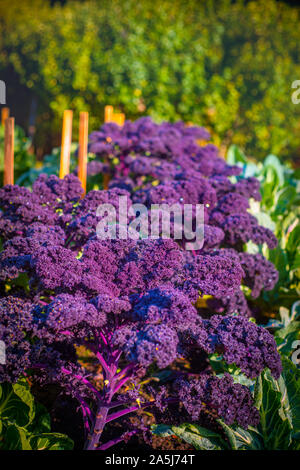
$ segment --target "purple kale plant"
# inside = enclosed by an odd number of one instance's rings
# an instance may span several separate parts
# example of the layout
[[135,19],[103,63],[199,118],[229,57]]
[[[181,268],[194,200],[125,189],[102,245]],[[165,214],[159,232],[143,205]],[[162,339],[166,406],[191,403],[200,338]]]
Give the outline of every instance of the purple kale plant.
[[[230,250],[238,255],[244,272],[241,288],[233,294],[221,295],[214,294],[214,298],[207,301],[208,309],[217,313],[240,314],[248,317],[254,314],[251,302],[259,296],[262,289],[273,290],[278,279],[275,267],[260,254],[255,256],[244,253],[246,244],[250,242],[257,245],[260,253],[262,245],[266,244],[270,250],[277,246],[277,239],[270,230],[260,225],[254,216],[249,213],[250,199],[260,201],[260,182],[254,177],[244,178],[240,177],[241,169],[227,164],[219,155],[217,146],[207,143],[209,135],[204,128],[186,126],[181,122],[156,124],[148,117],[132,122],[127,120],[123,127],[112,123],[103,125],[100,130],[90,134],[90,151],[95,153],[97,159],[92,162],[110,162],[110,188],[118,188],[129,191],[133,203],[142,203],[150,209],[153,204],[177,204],[181,206],[185,204],[203,204],[205,221],[204,232],[204,243],[199,253],[211,255],[214,250]],[[183,248],[186,241],[183,236]]]
[[[250,392],[244,385],[234,384],[230,376],[218,377],[199,360],[196,369],[189,372],[180,364],[190,358],[219,353],[228,364],[235,364],[248,378],[255,378],[268,366],[275,378],[280,375],[281,365],[274,338],[264,329],[249,321],[241,287],[243,281],[257,296],[262,288],[271,288],[277,277],[271,265],[258,255],[248,255],[239,250],[241,238],[238,229],[225,223],[228,217],[247,215],[247,197],[257,197],[257,187],[254,181],[233,187],[227,177],[236,171],[217,159],[215,171],[201,154],[194,167],[203,162],[205,173],[191,169],[191,185],[187,173],[180,179],[142,188],[147,201],[159,200],[160,194],[178,196],[186,202],[208,204],[205,248],[190,254],[172,239],[97,239],[97,205],[108,202],[118,209],[119,196],[126,196],[129,208],[134,199],[134,192],[117,185],[106,191],[91,191],[83,197],[79,180],[72,174],[61,180],[56,177],[39,177],[31,191],[17,186],[6,186],[0,190],[0,233],[3,243],[0,259],[0,340],[6,344],[6,364],[0,364],[0,381],[15,382],[21,374],[42,387],[54,383],[78,401],[83,416],[87,450],[103,450],[146,429],[128,422],[126,432],[105,442],[103,434],[108,424],[143,409],[155,412],[176,407],[178,422],[183,418],[198,421],[203,410],[219,416],[228,424],[235,422],[244,427],[257,425],[259,417]],[[138,150],[172,156],[197,152],[193,139],[205,137],[201,128],[184,128],[183,124],[164,125],[163,132],[147,118],[136,124],[126,123],[131,143],[118,137],[118,148],[130,155],[132,142]],[[148,395],[141,384],[160,369],[170,369],[171,377],[167,385]],[[202,317],[196,307],[198,296],[206,295],[226,304],[218,314]],[[272,236],[257,225],[248,226],[248,235],[243,235],[244,239],[256,237],[257,243],[272,240]],[[94,362],[94,368],[88,371],[77,356],[80,347],[89,352]],[[120,129],[113,125],[106,125],[106,129],[119,135]],[[214,160],[215,149],[210,147],[206,150]],[[219,183],[210,184],[216,170]],[[110,143],[101,142],[102,153]]]

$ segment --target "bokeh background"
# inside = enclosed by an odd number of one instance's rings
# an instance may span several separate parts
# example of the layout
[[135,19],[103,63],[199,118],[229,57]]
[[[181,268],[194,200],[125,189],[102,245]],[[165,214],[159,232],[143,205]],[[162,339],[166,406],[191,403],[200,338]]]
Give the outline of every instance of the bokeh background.
[[250,156],[260,160],[272,152],[299,167],[300,151],[300,106],[292,103],[292,82],[300,78],[300,9],[296,2],[264,1],[196,0],[97,0],[52,2],[45,0],[0,0],[0,78],[7,83],[7,103],[18,124],[33,138],[34,153],[40,159],[52,148],[59,145],[63,110],[70,107],[76,112],[87,110],[90,114],[90,130],[99,127],[103,121],[103,109],[106,104],[111,104],[132,119],[148,114],[158,121],[180,119],[207,127],[212,132],[212,139],[224,153],[230,144],[236,144]]

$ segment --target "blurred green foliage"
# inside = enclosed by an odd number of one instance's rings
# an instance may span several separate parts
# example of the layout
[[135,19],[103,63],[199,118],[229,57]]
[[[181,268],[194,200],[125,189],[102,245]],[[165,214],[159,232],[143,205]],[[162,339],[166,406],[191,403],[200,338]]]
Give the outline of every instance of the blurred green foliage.
[[250,201],[250,212],[258,219],[259,223],[273,231],[278,239],[278,245],[274,250],[269,250],[266,245],[258,247],[251,242],[246,245],[247,251],[254,253],[259,251],[273,263],[279,272],[279,279],[273,291],[264,291],[259,301],[264,301],[264,310],[276,310],[281,306],[291,308],[292,304],[300,298],[300,175],[299,169],[295,170],[280,162],[279,158],[274,155],[269,155],[261,162],[256,162],[246,157],[244,153],[236,146],[232,144],[227,153],[227,163],[240,166],[243,170],[241,177],[249,177],[253,176],[259,179],[261,184],[260,191],[262,196],[261,201]]
[[86,110],[91,113],[90,128],[94,129],[102,122],[104,104],[116,105],[132,119],[146,114],[158,120],[174,120],[181,119],[203,125],[211,130],[214,142],[226,147],[233,142],[245,149],[247,154],[261,158],[269,151],[287,158],[300,147],[300,106],[291,102],[292,82],[300,78],[300,45],[299,10],[273,0],[264,1],[196,0],[145,0],[138,2],[131,0],[88,0],[84,2],[69,1],[63,6],[56,4],[52,8],[45,0],[2,0],[0,6],[0,76],[6,80],[9,93],[9,75],[12,68],[21,82],[36,95],[39,103],[38,130],[45,138],[50,134],[57,135],[61,127],[63,109]]
[[[16,179],[15,183],[21,186],[29,187],[30,188],[34,182],[41,174],[54,175],[59,176],[60,163],[61,147],[54,147],[50,154],[45,155],[42,162],[37,162],[35,166],[29,167]],[[97,174],[95,175],[88,175],[87,182],[87,191],[101,189],[103,189],[103,174]],[[70,152],[70,173],[78,174],[78,166],[77,168],[78,158],[77,154],[78,148],[78,143],[72,141]],[[88,153],[88,159],[90,163],[95,158],[95,154]]]
[[[19,177],[15,182],[17,184],[21,186],[31,187],[34,182],[41,174],[54,175],[59,176],[60,163],[61,147],[54,147],[49,155],[44,155],[43,162],[39,162],[33,167],[28,167]],[[75,154],[78,146],[78,144],[72,142],[70,152],[70,172],[73,172],[76,168],[77,162],[77,158]]]

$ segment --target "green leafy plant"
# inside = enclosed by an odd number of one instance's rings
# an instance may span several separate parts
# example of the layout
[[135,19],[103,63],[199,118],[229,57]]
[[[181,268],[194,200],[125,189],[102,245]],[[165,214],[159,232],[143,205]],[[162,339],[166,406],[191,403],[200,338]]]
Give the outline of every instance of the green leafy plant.
[[296,341],[300,340],[300,301],[296,301],[293,305],[290,312],[286,307],[281,307],[279,310],[280,319],[269,320],[271,321],[265,326],[273,331],[278,348],[281,354],[283,354],[290,359],[294,352]]
[[[259,220],[260,224],[274,231],[279,241],[278,246],[271,251],[266,247],[259,247],[262,254],[273,263],[279,272],[279,280],[275,287],[272,291],[264,292],[262,299],[265,308],[267,305],[277,308],[284,306],[290,309],[293,303],[299,298],[300,292],[300,185],[299,173],[280,161],[275,155],[268,155],[263,162],[257,162],[247,157],[238,147],[233,145],[229,149],[227,155],[228,163],[240,166],[243,170],[241,177],[249,177],[253,176],[259,179],[261,183],[261,201],[252,202],[250,206],[250,212]],[[246,250],[252,252],[259,249],[249,242]]]
[[[60,159],[61,147],[56,147],[52,149],[51,154],[46,155],[43,160],[42,164],[38,166],[28,168],[27,171],[23,172],[17,180],[16,184],[24,186],[30,187],[40,174],[45,174],[50,175],[54,174],[58,176],[59,174],[60,163]],[[77,144],[73,143],[71,144],[70,161],[70,170],[72,171],[76,165],[76,161],[75,152],[77,148]]]
[[[23,186],[31,187],[34,182],[41,174],[54,175],[59,175],[61,147],[56,147],[52,149],[51,154],[46,155],[43,159],[43,161],[38,167],[37,165],[29,168],[21,174],[17,180],[16,179],[16,184]],[[95,175],[88,175],[87,186],[88,191],[92,189],[103,189],[103,174],[97,174]],[[77,154],[78,144],[74,142],[71,144],[70,159],[70,172],[75,172],[77,175],[77,165],[78,161]],[[95,159],[95,155],[89,153],[88,158],[89,162]]]
[[35,401],[25,377],[13,385],[5,383],[0,384],[0,450],[71,450],[73,447],[73,441],[65,435],[51,432],[50,419],[48,412],[43,406]]

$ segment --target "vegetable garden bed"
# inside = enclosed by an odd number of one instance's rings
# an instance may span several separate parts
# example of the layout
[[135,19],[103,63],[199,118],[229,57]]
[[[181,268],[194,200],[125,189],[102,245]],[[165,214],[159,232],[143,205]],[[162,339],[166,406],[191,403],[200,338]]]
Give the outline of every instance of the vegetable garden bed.
[[[299,322],[299,184],[296,173],[282,166],[275,157],[267,159],[264,166],[256,167],[235,147],[231,148],[227,162],[219,156],[217,147],[208,143],[209,135],[205,129],[186,125],[181,122],[156,124],[149,118],[123,122],[118,115],[119,124],[108,122],[89,136],[89,160],[87,164],[87,138],[81,137],[79,148],[79,179],[69,171],[71,137],[67,137],[69,148],[61,162],[61,176],[41,174],[30,187],[9,184],[0,189],[0,234],[2,245],[0,256],[0,339],[5,347],[5,361],[0,362],[0,449],[84,449],[89,450],[132,449],[137,443],[145,449],[300,449],[300,377],[298,356]],[[121,200],[126,202],[128,221],[133,221],[133,204],[142,204],[148,209],[157,204],[204,206],[204,245],[192,251],[186,249],[188,240],[164,239],[162,226],[157,240],[142,236],[99,239],[96,228],[103,218],[96,210],[100,204],[111,204],[119,214]],[[175,230],[175,222],[171,218],[171,232]],[[87,134],[87,121],[82,119],[84,129]]]

